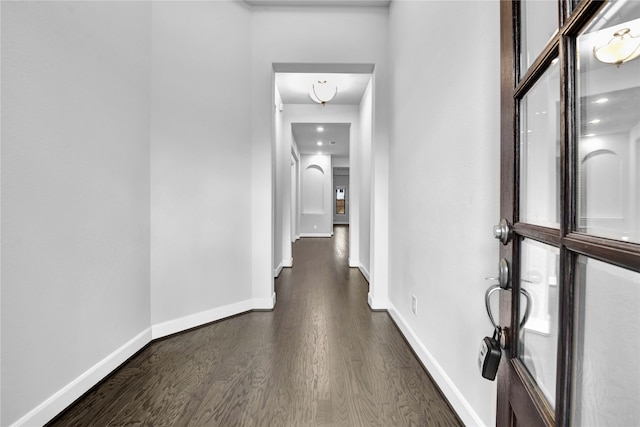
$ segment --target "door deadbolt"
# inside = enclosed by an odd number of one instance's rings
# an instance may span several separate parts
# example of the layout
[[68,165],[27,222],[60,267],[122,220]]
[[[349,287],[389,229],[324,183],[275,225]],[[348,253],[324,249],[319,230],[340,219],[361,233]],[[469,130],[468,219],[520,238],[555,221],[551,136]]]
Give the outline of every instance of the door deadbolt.
[[500,240],[502,244],[507,244],[511,238],[511,228],[507,220],[503,218],[500,220],[499,224],[494,226],[493,229],[494,237],[499,240]]

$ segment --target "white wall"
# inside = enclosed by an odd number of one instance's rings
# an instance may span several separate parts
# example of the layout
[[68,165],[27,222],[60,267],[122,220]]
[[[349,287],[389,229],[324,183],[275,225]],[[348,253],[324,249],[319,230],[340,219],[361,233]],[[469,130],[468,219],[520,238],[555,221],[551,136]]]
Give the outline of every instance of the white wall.
[[[373,159],[372,155],[373,119],[373,104],[372,81],[370,81],[359,105],[359,113],[358,144],[351,147],[350,157],[354,159],[353,167],[351,171],[351,183],[356,189],[355,200],[351,200],[358,206],[352,213],[352,218],[356,218],[360,226],[351,233],[352,240],[358,242],[357,259],[354,255],[350,260],[350,265],[355,265],[360,269],[367,280],[371,282],[371,236],[375,232],[372,228],[372,199],[373,179],[372,166]],[[388,295],[379,293],[379,300],[386,301]],[[385,303],[378,302],[376,308],[385,308]],[[388,253],[388,247],[378,249]],[[370,286],[369,298],[372,298]]]
[[247,310],[253,307],[248,303],[252,298],[251,276],[245,264],[251,257],[251,164],[250,57],[250,13],[246,6],[233,2],[154,2],[153,7],[151,162],[151,320],[154,325],[172,321],[154,331],[154,337],[189,327],[189,317],[198,312],[214,321],[216,308],[244,302]]
[[291,223],[292,196],[291,166],[292,146],[290,134],[292,129],[285,127],[284,116],[284,111],[280,111],[283,102],[277,87],[275,87],[274,134],[275,147],[274,152],[274,235],[273,243],[274,265],[274,277],[278,276],[282,268],[292,266]]
[[[483,279],[497,270],[499,242],[492,238],[492,225],[499,220],[499,1],[446,2],[412,2],[398,1],[391,4],[390,15],[392,64],[393,62],[390,161],[390,282],[389,287],[390,311],[466,425],[495,425],[495,384],[482,378],[478,371],[476,359],[480,340],[492,331],[484,309],[484,292],[488,285]],[[456,26],[473,35],[473,49],[468,49],[467,39],[453,37],[442,43],[442,35],[450,32],[451,21],[445,17],[455,17]],[[411,295],[418,299],[418,316],[411,312]]]
[[301,237],[329,237],[333,234],[332,227],[331,191],[332,181],[332,173],[331,156],[322,154],[312,155],[308,155],[302,154],[300,163],[301,179],[300,183],[301,195],[300,232]]
[[[42,425],[149,340],[149,120],[150,98],[149,85],[151,4],[146,2],[2,2],[2,305],[1,309],[2,339],[2,417],[0,424],[7,427],[21,418],[26,425]],[[56,393],[56,399],[41,408],[36,408]]]
[[[375,64],[374,88],[381,98],[374,114],[378,115],[374,137],[380,145],[388,145],[388,70],[387,57],[388,35],[388,10],[384,8],[349,8],[293,7],[254,7],[252,13],[252,116],[253,120],[252,147],[252,249],[252,278],[254,298],[273,299],[273,261],[271,257],[273,229],[272,174],[271,163],[272,153],[271,142],[273,115],[273,63]],[[310,28],[322,28],[322,31],[310,31]],[[385,202],[381,194],[380,201]]]

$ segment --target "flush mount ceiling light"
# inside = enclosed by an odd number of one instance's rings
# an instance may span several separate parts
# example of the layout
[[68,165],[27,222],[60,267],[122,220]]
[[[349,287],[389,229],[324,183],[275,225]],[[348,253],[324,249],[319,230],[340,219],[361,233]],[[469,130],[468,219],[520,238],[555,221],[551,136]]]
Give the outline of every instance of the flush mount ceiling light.
[[324,105],[328,102],[334,99],[337,94],[338,89],[336,85],[329,83],[325,80],[318,80],[317,83],[313,83],[309,94],[312,100],[317,103]]
[[596,59],[604,63],[613,64],[619,66],[624,63],[632,60],[640,56],[640,36],[631,36],[629,27],[617,31],[613,34],[613,38],[606,44],[599,47],[594,47],[593,52]]

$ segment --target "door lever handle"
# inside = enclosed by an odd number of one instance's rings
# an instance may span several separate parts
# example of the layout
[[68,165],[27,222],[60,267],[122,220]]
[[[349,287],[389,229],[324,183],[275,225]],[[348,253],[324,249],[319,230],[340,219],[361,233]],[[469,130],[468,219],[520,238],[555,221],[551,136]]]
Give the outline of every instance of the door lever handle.
[[[494,327],[494,328],[498,329],[500,326],[496,323],[491,310],[490,301],[490,296],[496,291],[500,290],[504,290],[511,291],[511,289],[504,289],[497,285],[495,285],[488,288],[485,293],[485,306],[489,319]],[[526,299],[526,307],[522,318],[519,325],[520,330],[526,324],[530,315],[531,307],[531,297],[529,293],[526,289],[522,288],[521,287],[520,292]]]

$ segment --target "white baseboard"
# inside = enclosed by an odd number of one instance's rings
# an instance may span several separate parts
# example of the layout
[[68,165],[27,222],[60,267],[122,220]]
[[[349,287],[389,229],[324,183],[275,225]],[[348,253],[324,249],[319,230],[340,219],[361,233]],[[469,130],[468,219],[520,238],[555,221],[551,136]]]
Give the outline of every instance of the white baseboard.
[[373,310],[387,310],[389,305],[389,301],[387,299],[375,298],[373,297],[371,293],[368,293],[368,303],[369,307]]
[[271,297],[263,298],[257,298],[252,300],[252,305],[251,309],[256,310],[270,310],[274,309],[276,302],[276,294],[277,293],[273,292]]
[[274,278],[277,278],[281,272],[284,266],[282,261],[274,270]]
[[465,425],[472,426],[486,427],[482,420],[467,401],[434,357],[427,349],[416,335],[411,328],[391,302],[387,303],[389,314],[396,323],[414,351],[460,418]]
[[208,323],[249,311],[253,309],[253,300],[247,300],[219,307],[189,315],[176,319],[163,322],[152,326],[152,339],[157,339],[179,332],[203,325]]
[[44,425],[65,409],[81,396],[106,377],[133,355],[153,340],[252,310],[270,310],[274,308],[277,294],[273,293],[271,297],[259,299],[251,299],[201,312],[153,325],[136,336],[92,367],[14,423],[11,427],[23,427],[39,425]]
[[151,341],[152,332],[152,328],[148,328],[143,331],[75,379],[17,421],[12,426],[14,427],[44,425],[70,405]]
[[324,237],[322,238],[330,237],[328,238],[332,237],[332,233],[301,233],[300,237]]
[[293,258],[291,258],[287,260],[282,260],[276,269],[274,269],[274,278],[277,278],[281,272],[283,268],[289,268],[293,266]]
[[363,266],[359,264],[357,267],[360,271],[367,281],[369,284],[370,282],[370,275],[367,269]]

